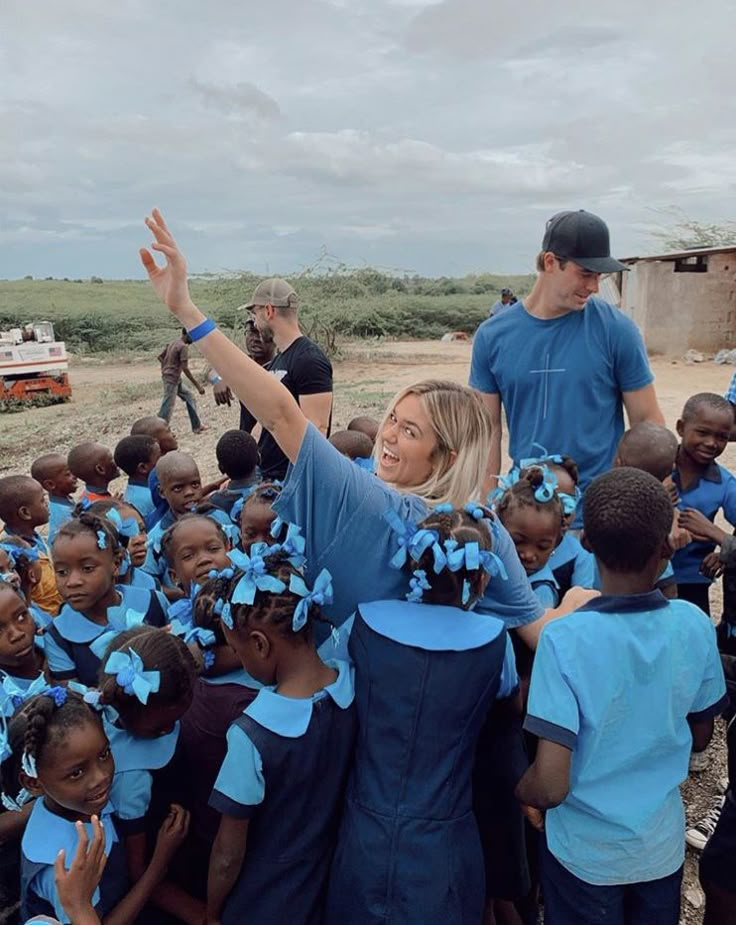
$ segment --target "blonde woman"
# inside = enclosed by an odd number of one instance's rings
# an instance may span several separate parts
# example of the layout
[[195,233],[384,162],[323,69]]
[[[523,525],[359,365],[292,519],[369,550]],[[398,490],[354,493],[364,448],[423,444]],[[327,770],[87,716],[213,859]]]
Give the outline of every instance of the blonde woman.
[[[245,355],[193,304],[188,287],[186,262],[160,212],[156,208],[145,222],[155,238],[151,248],[165,256],[166,265],[159,267],[148,249],[141,249],[140,256],[156,293],[188,331],[193,341],[238,398],[272,435],[292,464],[283,491],[275,506],[283,520],[297,524],[305,535],[308,554],[307,581],[311,583],[324,567],[333,576],[334,602],[324,610],[339,625],[353,613],[358,602],[404,597],[406,576],[386,565],[397,550],[397,537],[383,515],[390,509],[415,524],[426,517],[431,507],[445,501],[459,507],[480,496],[493,428],[481,399],[473,390],[452,382],[429,380],[402,390],[390,403],[376,442],[376,477],[343,457],[305,417],[296,401],[278,380]],[[478,609],[491,611],[534,647],[545,620],[581,605],[585,596],[572,590],[558,610],[544,612],[532,592],[508,534],[500,524],[494,550],[505,565],[509,579],[492,581]]]

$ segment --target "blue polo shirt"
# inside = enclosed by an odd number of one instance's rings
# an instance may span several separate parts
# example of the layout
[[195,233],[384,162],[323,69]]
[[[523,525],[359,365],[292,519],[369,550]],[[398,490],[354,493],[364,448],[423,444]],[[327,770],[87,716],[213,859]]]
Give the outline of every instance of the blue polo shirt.
[[[712,522],[720,509],[731,526],[736,526],[736,479],[727,469],[713,461],[707,467],[696,482],[684,492],[681,486],[679,471],[675,469],[673,479],[678,488],[680,499],[677,505],[679,509],[694,508],[705,515]],[[703,575],[700,570],[704,557],[715,549],[715,543],[693,541],[682,549],[676,551],[672,559],[672,564],[677,582],[683,584],[696,583],[711,584],[712,580]]]
[[[637,326],[616,307],[592,296],[583,308],[552,319],[541,319],[529,314],[521,301],[482,323],[474,338],[469,384],[482,393],[499,394],[507,416],[509,432],[509,454],[517,466],[522,458],[537,455],[539,444],[551,453],[566,453],[574,458],[579,467],[581,492],[598,475],[610,468],[624,425],[622,393],[640,389],[654,382],[644,344]],[[582,526],[582,513],[579,505],[574,527]]]
[[76,502],[72,499],[60,496],[55,496],[49,495],[49,511],[48,544],[51,546],[60,527],[67,521],[71,519]]
[[150,488],[145,480],[135,480],[130,478],[126,487],[123,498],[125,502],[133,506],[145,520],[155,510],[155,506],[152,497]]
[[566,800],[547,812],[545,826],[550,851],[570,873],[589,884],[610,885],[649,881],[673,874],[683,863],[685,819],[679,786],[687,777],[692,738],[687,718],[702,719],[719,714],[728,701],[713,625],[700,609],[683,600],[668,601],[658,590],[644,594],[600,597],[543,629],[534,660],[525,730],[571,749],[570,789]]

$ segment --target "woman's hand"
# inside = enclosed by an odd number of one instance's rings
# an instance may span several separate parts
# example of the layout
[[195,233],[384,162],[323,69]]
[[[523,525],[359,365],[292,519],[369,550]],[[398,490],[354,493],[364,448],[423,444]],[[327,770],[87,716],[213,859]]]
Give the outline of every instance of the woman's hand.
[[[188,286],[186,261],[168,228],[162,215],[158,209],[154,208],[150,217],[144,220],[156,241],[151,245],[152,249],[164,255],[166,262],[165,267],[159,267],[150,251],[144,247],[139,250],[141,260],[156,293],[164,304],[184,323],[192,320],[189,316],[192,310],[199,315],[191,299]],[[195,318],[194,324],[198,323]]]
[[92,897],[101,879],[107,860],[104,829],[98,817],[92,815],[91,820],[93,835],[91,845],[84,825],[80,822],[76,822],[78,846],[69,870],[65,868],[65,850],[59,851],[54,866],[55,883],[60,900],[64,909],[74,921],[90,913],[95,915],[92,903]]

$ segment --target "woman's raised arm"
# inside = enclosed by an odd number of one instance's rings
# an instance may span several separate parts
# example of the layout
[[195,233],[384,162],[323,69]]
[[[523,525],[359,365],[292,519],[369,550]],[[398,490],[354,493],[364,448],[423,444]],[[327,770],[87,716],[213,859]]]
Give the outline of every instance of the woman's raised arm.
[[[230,387],[236,396],[271,434],[290,461],[296,461],[308,423],[295,399],[279,381],[252,360],[226,337],[218,328],[196,341],[197,347]],[[187,330],[192,330],[206,318],[192,301],[188,286],[186,261],[158,209],[154,209],[145,222],[155,238],[151,248],[165,256],[166,265],[160,268],[149,250],[142,247],[139,252],[142,262],[156,293]]]

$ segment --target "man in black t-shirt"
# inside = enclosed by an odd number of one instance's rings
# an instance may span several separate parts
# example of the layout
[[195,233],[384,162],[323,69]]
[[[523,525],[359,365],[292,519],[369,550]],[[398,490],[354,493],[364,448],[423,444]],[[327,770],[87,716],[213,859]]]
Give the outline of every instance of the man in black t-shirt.
[[[296,291],[284,279],[270,278],[259,284],[255,289],[251,303],[245,307],[252,311],[256,326],[265,344],[274,342],[279,353],[263,366],[277,377],[296,399],[305,415],[325,436],[329,436],[331,427],[333,390],[331,363],[322,349],[300,331],[298,320],[298,301]],[[269,432],[263,429],[259,441],[260,465],[264,479],[284,479],[288,465],[288,460]],[[251,431],[253,425],[253,417],[243,408],[241,412],[241,428]]]

